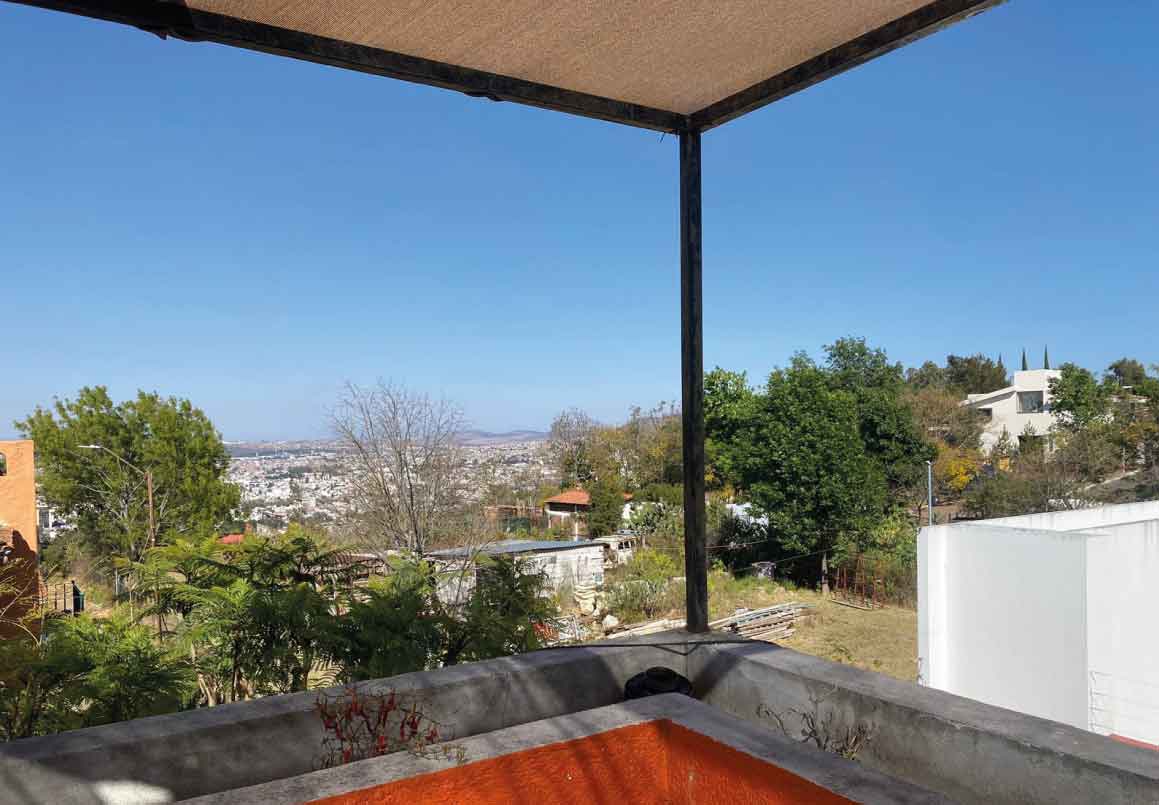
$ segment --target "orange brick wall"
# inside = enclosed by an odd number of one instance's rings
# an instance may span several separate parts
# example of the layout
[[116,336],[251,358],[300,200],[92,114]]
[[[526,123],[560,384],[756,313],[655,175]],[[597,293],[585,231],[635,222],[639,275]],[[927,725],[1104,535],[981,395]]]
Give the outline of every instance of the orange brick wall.
[[[11,578],[6,580],[32,592],[38,591],[38,544],[34,444],[31,440],[0,441],[0,452],[6,457],[7,473],[0,477],[0,532],[2,541],[14,547],[12,558],[25,560],[25,566],[29,575],[28,584],[22,583],[20,579]],[[14,632],[10,624],[0,624],[0,637],[11,636]],[[6,613],[7,618],[18,617],[24,613],[10,608]]]
[[38,548],[34,448],[34,443],[30,440],[0,441],[0,452],[7,458],[7,475],[0,477],[0,520],[26,543],[30,552],[35,554]]

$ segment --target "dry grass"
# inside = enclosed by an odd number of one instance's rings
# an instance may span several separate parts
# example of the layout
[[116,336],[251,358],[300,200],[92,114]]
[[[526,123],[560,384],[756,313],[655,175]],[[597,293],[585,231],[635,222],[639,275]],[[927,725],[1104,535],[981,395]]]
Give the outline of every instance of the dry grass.
[[813,614],[799,622],[796,633],[781,644],[799,651],[909,681],[915,681],[918,673],[917,656],[917,614],[914,610],[892,606],[871,611],[863,610],[839,604],[811,590],[790,588],[757,579],[733,579],[725,574],[712,573],[710,579],[710,617],[714,619],[730,615],[739,607],[753,609],[791,601],[797,601],[813,606]]
[[817,606],[813,615],[799,625],[797,632],[784,642],[786,646],[802,652],[884,674],[907,681],[916,681],[918,673],[917,652],[917,612],[910,609],[895,607],[867,611],[842,605],[810,592],[812,600],[802,599]]

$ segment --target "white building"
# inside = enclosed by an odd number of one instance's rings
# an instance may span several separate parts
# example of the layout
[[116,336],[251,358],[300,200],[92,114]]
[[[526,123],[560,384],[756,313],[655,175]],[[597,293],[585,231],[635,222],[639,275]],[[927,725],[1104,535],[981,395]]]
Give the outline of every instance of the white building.
[[1159,630],[1156,626],[1155,580],[1159,578],[1159,500],[1095,508],[935,526],[922,529],[919,539],[919,665],[922,684],[991,704],[1159,748]]
[[495,557],[508,557],[524,562],[530,568],[544,573],[547,579],[546,594],[553,594],[565,587],[600,587],[604,581],[604,545],[587,540],[576,541],[504,540],[489,544],[479,549],[467,547],[430,551],[426,555],[440,566],[443,576],[439,586],[439,597],[449,603],[464,600],[474,587],[478,572],[486,572],[486,568],[475,563],[476,554]]
[[1049,380],[1061,377],[1060,370],[1040,369],[1014,372],[1012,385],[992,392],[968,395],[962,405],[971,407],[982,413],[987,419],[982,436],[982,449],[989,453],[1005,431],[1016,446],[1030,427],[1038,437],[1048,435],[1056,421],[1050,407]]

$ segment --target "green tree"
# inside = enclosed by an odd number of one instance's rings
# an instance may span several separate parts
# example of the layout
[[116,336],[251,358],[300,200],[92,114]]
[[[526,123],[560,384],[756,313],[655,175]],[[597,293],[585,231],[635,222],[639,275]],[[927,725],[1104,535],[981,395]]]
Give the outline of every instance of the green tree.
[[[224,478],[230,460],[220,436],[204,413],[188,401],[139,392],[137,398],[115,404],[104,387],[83,387],[74,400],[58,400],[51,409],[37,408],[28,418],[15,424],[20,433],[36,442],[40,486],[45,499],[75,523],[77,535],[95,557],[121,557],[138,561],[148,546],[148,505],[144,478],[122,462],[151,471],[154,484],[154,505],[158,542],[168,542],[180,535],[217,530],[229,523],[239,502],[239,489]],[[112,451],[79,449],[88,444],[98,444]]]
[[1106,384],[1100,384],[1089,371],[1072,363],[1064,363],[1061,368],[1061,377],[1049,379],[1051,407],[1062,429],[1072,431],[1083,429],[1095,423],[1106,420],[1110,412],[1111,390]]
[[864,338],[843,338],[825,348],[827,357],[826,369],[832,388],[851,394],[856,402],[861,437],[866,453],[875,460],[891,494],[896,497],[908,495],[923,484],[925,474],[925,462],[934,458],[936,451],[927,442],[919,428],[912,411],[903,400],[905,385],[901,364],[890,362],[884,350],[869,347]]
[[623,490],[616,475],[606,474],[589,485],[590,507],[588,514],[588,528],[592,537],[605,536],[616,532],[622,526],[624,501]]
[[395,559],[387,575],[372,580],[355,595],[350,596],[346,616],[333,619],[325,639],[327,656],[341,669],[344,682],[380,678],[435,667],[444,657],[446,641],[445,617],[437,603],[438,576],[431,563],[410,559]]
[[215,540],[185,541],[149,552],[143,575],[160,588],[159,604],[181,614],[176,638],[196,664],[201,693],[209,705],[261,695],[305,690],[331,627],[333,603],[343,591],[350,589],[360,566],[318,534],[299,526],[291,526],[285,534],[269,538],[252,537],[237,545],[223,546]]
[[709,420],[716,460],[726,480],[742,490],[768,518],[772,554],[796,553],[830,549],[843,539],[850,539],[868,530],[885,509],[886,481],[878,462],[868,453],[863,443],[856,396],[846,390],[835,387],[827,373],[799,354],[789,368],[772,372],[762,395],[743,389],[736,376],[716,375],[717,382],[705,389],[709,399],[723,391],[722,397],[706,400],[706,409],[716,412]]
[[179,709],[192,690],[193,678],[187,661],[168,647],[158,644],[150,630],[119,612],[108,618],[95,619],[86,615],[47,620],[42,634],[27,634],[0,641],[0,735],[7,740],[120,721]]
[[1146,369],[1142,363],[1137,360],[1124,357],[1110,364],[1107,369],[1107,375],[1116,385],[1134,388],[1145,385],[1148,378]]
[[906,382],[914,389],[924,389],[928,388],[943,389],[947,386],[946,370],[941,367],[933,361],[925,361],[920,367],[908,369],[906,373]]
[[740,467],[733,464],[742,454],[737,445],[759,413],[760,396],[749,386],[745,372],[730,372],[717,366],[705,376],[706,473],[711,486],[719,488],[728,485],[735,487],[742,483]]
[[946,361],[946,386],[962,396],[974,393],[985,393],[1001,389],[1009,384],[1005,368],[1000,364],[980,354],[969,356],[948,355]]
[[444,665],[483,660],[531,651],[543,647],[542,628],[545,622],[559,615],[553,602],[545,593],[547,577],[527,562],[506,557],[480,557],[477,561],[476,584],[466,607],[461,613],[451,611],[444,616],[447,632],[446,645],[440,657]]

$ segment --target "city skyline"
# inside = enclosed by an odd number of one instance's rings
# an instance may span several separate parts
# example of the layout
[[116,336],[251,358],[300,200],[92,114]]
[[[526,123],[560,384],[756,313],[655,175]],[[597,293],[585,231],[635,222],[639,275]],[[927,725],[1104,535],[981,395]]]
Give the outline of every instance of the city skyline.
[[[473,426],[484,430],[545,429],[557,411],[575,404],[605,422],[623,421],[629,406],[679,398],[675,150],[672,138],[214,46],[159,40],[140,31],[7,5],[0,9],[0,86],[15,124],[0,132],[6,160],[0,210],[8,228],[0,246],[7,291],[24,307],[8,327],[0,436],[38,405],[100,383],[121,399],[141,389],[192,399],[230,440],[324,437],[326,413],[345,383],[387,378],[459,402]],[[705,365],[747,370],[755,381],[802,349],[813,354],[843,335],[861,335],[907,366],[955,353],[1001,354],[1012,369],[1022,348],[1099,370],[1123,355],[1159,362],[1147,301],[1154,294],[1158,165],[1151,136],[1157,117],[1148,22],[1159,22],[1157,8],[1091,18],[1082,10],[1028,0],[1006,5],[705,136]]]

